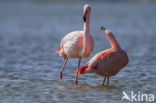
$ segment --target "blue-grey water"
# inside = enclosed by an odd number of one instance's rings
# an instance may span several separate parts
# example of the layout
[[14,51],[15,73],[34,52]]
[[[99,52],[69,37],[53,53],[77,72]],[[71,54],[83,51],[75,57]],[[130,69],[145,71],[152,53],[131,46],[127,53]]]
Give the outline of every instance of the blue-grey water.
[[[138,92],[138,91],[143,94],[154,94],[156,97],[156,12],[156,3],[143,2],[145,3],[137,2],[96,2],[90,3],[92,8],[90,30],[95,42],[95,48],[90,57],[82,60],[81,65],[82,65],[94,55],[99,52],[110,47],[110,45],[104,34],[99,28],[103,25],[110,29],[114,33],[122,48],[127,51],[130,60],[128,65],[115,76],[110,79],[110,86],[109,88],[101,86],[103,78],[95,74],[79,75],[79,84],[75,86],[74,81],[75,75],[73,72],[76,70],[78,59],[69,59],[69,60],[63,74],[64,83],[60,85],[59,77],[58,75],[63,63],[62,57],[55,55],[55,50],[57,49],[62,38],[68,33],[75,30],[79,30],[83,29],[82,10],[84,3],[76,2],[9,2],[0,2],[0,3],[0,103],[77,103],[120,103],[123,95],[121,91],[125,91],[129,96],[131,91]],[[124,102],[128,102],[126,99]]]

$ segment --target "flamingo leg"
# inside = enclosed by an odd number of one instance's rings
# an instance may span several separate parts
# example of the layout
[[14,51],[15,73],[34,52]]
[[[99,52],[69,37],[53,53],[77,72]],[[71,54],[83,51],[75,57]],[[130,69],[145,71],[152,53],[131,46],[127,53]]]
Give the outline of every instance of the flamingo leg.
[[103,85],[102,83],[103,87],[107,76],[104,76]]
[[66,64],[68,60],[68,58],[67,58],[64,63],[64,64],[61,69],[59,76],[60,78],[60,82],[63,83],[62,76],[62,74],[64,70]]
[[107,86],[109,86],[109,76],[107,76]]
[[[78,82],[78,73],[77,71],[74,82],[77,84]],[[79,58],[77,70],[81,67],[80,66],[81,58]]]

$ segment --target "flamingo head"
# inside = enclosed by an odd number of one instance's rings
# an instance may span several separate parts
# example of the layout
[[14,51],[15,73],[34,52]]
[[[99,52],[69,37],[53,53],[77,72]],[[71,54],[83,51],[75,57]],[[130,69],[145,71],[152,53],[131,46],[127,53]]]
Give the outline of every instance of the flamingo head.
[[102,30],[108,35],[112,36],[112,32],[103,26],[102,25],[101,30]]
[[86,20],[89,16],[91,11],[91,7],[87,4],[85,5],[84,6],[84,10],[83,19],[85,23],[86,21]]

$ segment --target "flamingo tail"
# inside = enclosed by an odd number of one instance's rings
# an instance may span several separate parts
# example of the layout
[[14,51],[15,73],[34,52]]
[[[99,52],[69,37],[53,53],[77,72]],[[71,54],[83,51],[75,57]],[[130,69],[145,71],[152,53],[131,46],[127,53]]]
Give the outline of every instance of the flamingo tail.
[[61,46],[59,46],[59,47],[56,51],[55,53],[57,53],[61,50]]
[[79,68],[77,68],[79,69],[74,72],[76,75],[77,71],[79,76],[80,75],[83,74],[86,68],[88,68],[88,63],[83,66]]

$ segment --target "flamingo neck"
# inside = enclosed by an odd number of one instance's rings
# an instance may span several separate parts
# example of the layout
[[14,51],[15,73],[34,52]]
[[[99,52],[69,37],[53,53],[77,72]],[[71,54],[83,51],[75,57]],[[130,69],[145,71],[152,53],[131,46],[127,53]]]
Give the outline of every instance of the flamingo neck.
[[88,44],[89,34],[90,36],[89,29],[89,18],[90,20],[89,15],[87,15],[86,22],[84,24],[84,31],[83,29],[84,33],[83,44],[83,57],[88,57],[90,53],[89,53],[87,48],[89,45]]
[[106,36],[110,43],[113,49],[114,48],[121,48],[119,44],[113,34],[111,32],[107,34],[106,32]]
[[86,22],[84,22],[84,33],[85,35],[89,34],[89,25],[90,23],[89,18],[90,20],[89,15],[86,19]]

